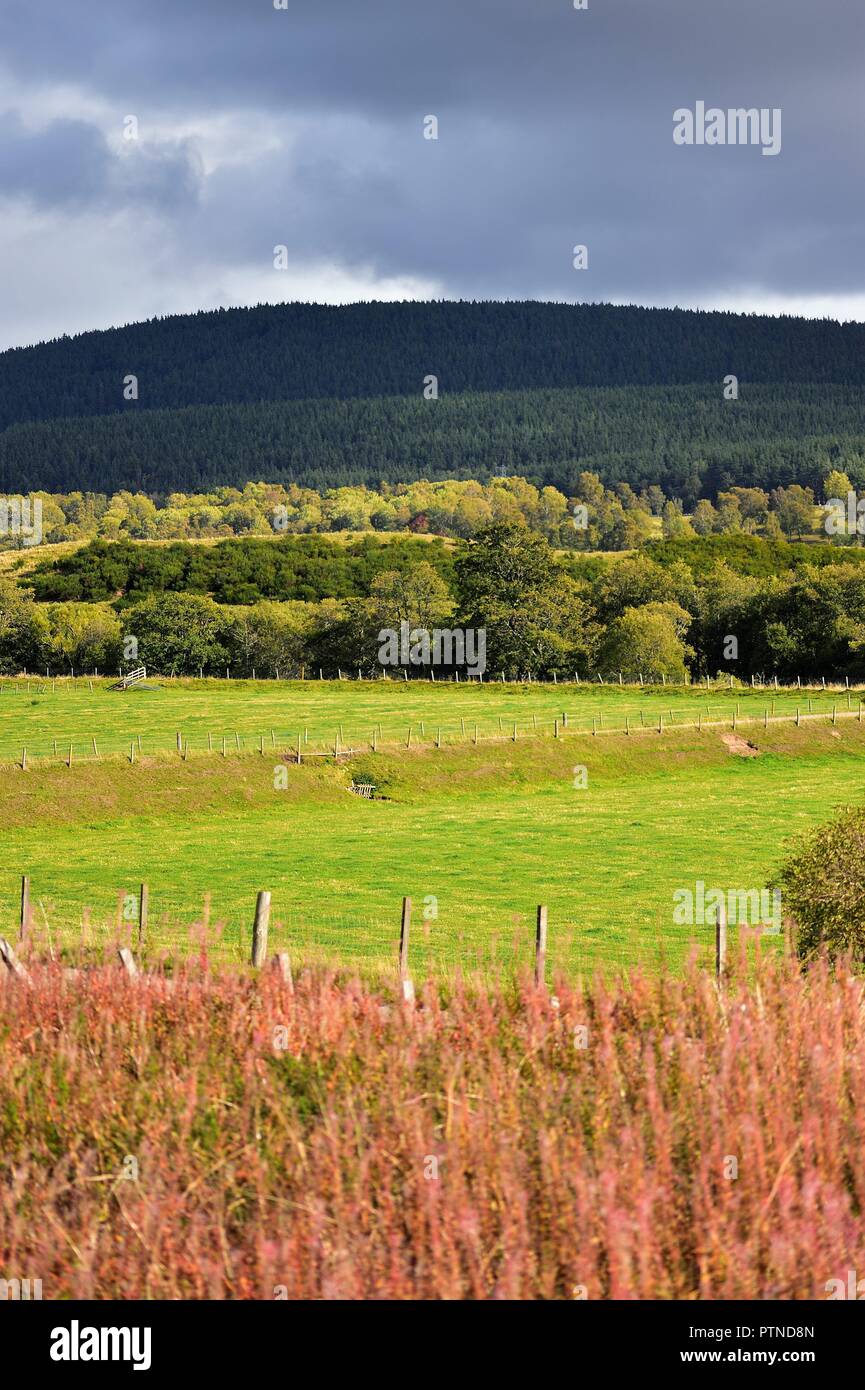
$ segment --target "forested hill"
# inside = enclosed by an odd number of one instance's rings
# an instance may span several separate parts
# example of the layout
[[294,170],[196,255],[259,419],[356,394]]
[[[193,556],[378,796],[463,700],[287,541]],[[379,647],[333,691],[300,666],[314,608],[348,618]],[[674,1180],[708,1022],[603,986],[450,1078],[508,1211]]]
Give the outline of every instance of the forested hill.
[[[0,493],[134,490],[161,496],[259,480],[326,487],[514,474],[570,492],[581,470],[596,471],[606,483],[658,484],[670,495],[693,499],[733,485],[814,485],[836,464],[858,479],[865,470],[865,325],[708,312],[536,303],[411,302],[334,307],[299,304],[221,311],[158,320],[0,353]],[[741,382],[739,400],[725,400],[722,381],[731,373]],[[438,380],[439,398],[426,399],[423,385],[430,375]],[[137,378],[138,399],[124,400],[124,380]]]
[[[543,387],[666,385],[719,381],[729,372],[748,382],[865,384],[865,325],[711,312],[529,302],[362,303],[343,307],[296,304],[225,310],[171,317],[0,353],[0,429],[12,423],[166,407],[306,399],[420,395],[427,374],[437,375],[442,392],[530,390]],[[124,402],[121,383],[129,373],[139,378],[139,401]]]
[[638,490],[653,484],[690,503],[734,485],[770,488],[795,483],[818,488],[829,464],[841,466],[857,481],[865,479],[865,419],[862,388],[846,386],[744,385],[739,402],[725,401],[719,382],[683,387],[582,388],[494,393],[443,394],[435,403],[420,396],[189,407],[15,425],[0,433],[0,494],[44,489],[51,492],[133,490],[164,498],[173,491],[195,493],[256,480],[318,488],[447,479],[487,480],[498,473],[573,492],[583,470],[597,472],[607,485],[625,480]]

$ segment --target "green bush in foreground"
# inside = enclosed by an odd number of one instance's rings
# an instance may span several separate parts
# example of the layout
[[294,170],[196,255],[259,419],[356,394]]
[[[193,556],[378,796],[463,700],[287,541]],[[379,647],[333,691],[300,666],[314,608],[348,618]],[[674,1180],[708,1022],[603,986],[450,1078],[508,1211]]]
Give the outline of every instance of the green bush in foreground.
[[805,958],[824,948],[833,956],[849,951],[859,960],[865,959],[865,876],[862,871],[865,860],[865,807],[847,808],[839,816],[804,839],[783,865],[781,879],[786,909],[797,921],[797,950]]

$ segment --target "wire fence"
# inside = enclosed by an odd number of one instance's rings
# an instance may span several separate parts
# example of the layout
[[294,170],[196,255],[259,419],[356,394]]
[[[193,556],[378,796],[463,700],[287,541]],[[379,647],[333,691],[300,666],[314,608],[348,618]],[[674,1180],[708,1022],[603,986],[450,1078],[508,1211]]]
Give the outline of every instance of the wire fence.
[[71,767],[77,762],[107,758],[124,759],[132,764],[144,757],[174,754],[182,760],[203,755],[227,758],[253,754],[299,763],[318,758],[344,759],[364,753],[488,745],[549,737],[624,735],[763,726],[830,719],[834,725],[841,718],[863,722],[863,702],[858,690],[815,687],[817,694],[778,690],[758,710],[749,686],[747,700],[690,700],[651,710],[637,703],[592,711],[563,711],[557,715],[522,714],[515,719],[505,714],[477,720],[470,715],[446,721],[419,719],[409,725],[379,722],[366,729],[342,722],[325,729],[306,726],[290,728],[265,727],[160,730],[143,733],[107,732],[70,737],[66,734],[37,733],[22,740],[5,733],[0,742],[0,762],[15,763],[25,769],[36,761],[61,763]]

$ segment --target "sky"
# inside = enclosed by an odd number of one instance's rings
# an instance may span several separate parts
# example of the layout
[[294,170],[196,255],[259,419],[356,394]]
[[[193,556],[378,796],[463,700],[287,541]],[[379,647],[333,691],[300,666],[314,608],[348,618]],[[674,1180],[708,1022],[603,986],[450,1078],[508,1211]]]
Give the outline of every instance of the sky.
[[[0,348],[167,314],[268,301],[427,298],[523,298],[669,305],[865,319],[863,204],[865,200],[865,4],[848,0],[578,0],[440,0],[2,0],[0,7]],[[677,114],[700,104],[712,112],[755,108],[778,113],[779,152],[765,155],[761,143],[676,143]],[[586,246],[585,268],[574,267],[576,246]]]

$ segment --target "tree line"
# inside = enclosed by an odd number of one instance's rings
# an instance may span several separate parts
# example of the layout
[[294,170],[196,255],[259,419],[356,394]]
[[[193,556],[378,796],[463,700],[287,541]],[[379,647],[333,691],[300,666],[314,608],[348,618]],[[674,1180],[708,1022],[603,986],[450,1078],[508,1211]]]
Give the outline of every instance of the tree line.
[[[302,666],[332,675],[339,669],[381,673],[382,631],[484,630],[489,671],[515,677],[600,673],[676,681],[729,671],[744,679],[754,675],[865,678],[865,569],[860,552],[833,551],[833,563],[809,564],[797,556],[793,568],[772,573],[737,573],[717,554],[709,565],[689,564],[680,555],[642,552],[582,568],[579,557],[560,557],[545,538],[523,526],[497,522],[460,547],[449,569],[417,556],[409,566],[371,571],[364,593],[341,598],[220,604],[204,593],[153,592],[133,602],[41,602],[7,578],[0,581],[0,671],[45,669],[112,670],[140,662],[159,674],[272,674],[295,675]],[[442,662],[442,674],[455,667]]]
[[424,560],[448,581],[453,575],[453,560],[442,540],[396,537],[386,542],[374,536],[361,536],[342,545],[319,535],[266,540],[248,539],[203,546],[179,543],[155,547],[129,541],[95,541],[71,554],[39,566],[27,580],[38,601],[117,602],[118,606],[128,606],[151,594],[174,592],[207,595],[222,604],[249,604],[271,598],[311,601],[327,598],[340,599],[368,594],[374,576],[384,570],[409,571]]
[[[670,498],[654,483],[638,492],[627,481],[605,486],[598,474],[584,470],[577,475],[570,496],[550,486],[540,488],[519,476],[497,477],[489,481],[423,480],[408,484],[330,488],[321,493],[307,488],[248,482],[242,490],[228,487],[197,494],[172,493],[161,502],[141,493],[33,493],[27,500],[31,514],[39,501],[41,541],[51,544],[90,538],[118,542],[246,537],[310,536],[332,532],[400,533],[463,539],[496,522],[519,523],[537,531],[559,549],[587,552],[632,550],[661,536],[673,542],[695,537],[759,535],[773,541],[817,535],[828,538],[826,502],[846,498],[855,490],[854,477],[835,467],[822,475],[817,490],[796,484],[767,490],[733,485],[697,502],[689,512],[680,498]],[[129,588],[120,563],[132,551],[97,549],[40,566],[47,598],[100,597],[75,588],[77,581],[90,583],[95,568],[110,568],[109,588]],[[212,592],[218,581],[214,570],[225,561],[225,550],[217,551],[217,559],[175,546],[168,556],[147,558],[143,549],[138,554],[142,583]],[[26,549],[31,538],[3,521],[4,500],[0,497],[0,549]],[[291,591],[290,586],[279,593],[274,588],[251,590],[248,601],[267,596],[314,598],[325,594]],[[306,544],[292,550],[288,542],[283,554],[332,554],[335,573],[339,568],[337,553]],[[858,544],[860,538],[833,527],[832,544]],[[266,552],[250,550],[263,564]]]
[[424,399],[422,373],[410,394],[377,398],[265,400],[158,408],[141,397],[122,413],[86,413],[11,423],[0,434],[0,493],[96,491],[144,493],[159,500],[179,491],[198,493],[224,487],[242,487],[250,479],[317,489],[393,486],[419,480],[489,480],[498,476],[521,476],[537,487],[552,486],[569,495],[582,472],[595,472],[608,487],[627,481],[637,492],[654,485],[689,507],[734,485],[771,489],[796,483],[816,489],[830,467],[844,468],[856,482],[865,481],[865,429],[862,422],[862,388],[860,384],[764,383],[742,375],[739,400],[724,400],[722,373],[701,384],[518,388],[493,392],[457,392],[442,378],[439,399]]

